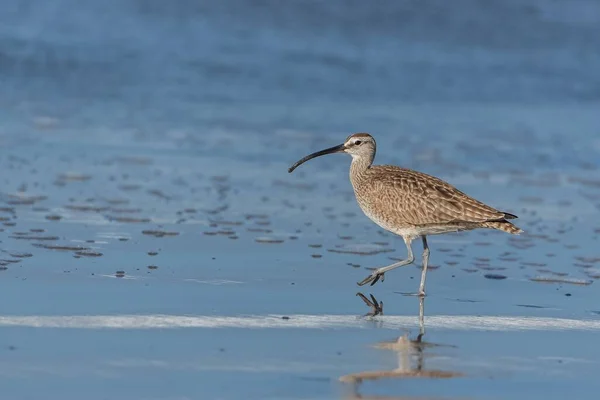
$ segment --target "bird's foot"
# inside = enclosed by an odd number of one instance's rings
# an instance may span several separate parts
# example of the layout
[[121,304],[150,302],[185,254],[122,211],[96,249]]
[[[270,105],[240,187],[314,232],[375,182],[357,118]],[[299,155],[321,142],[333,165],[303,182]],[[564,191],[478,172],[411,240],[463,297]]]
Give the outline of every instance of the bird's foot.
[[376,269],[374,272],[362,281],[357,283],[360,287],[368,283],[372,286],[380,280],[383,282],[385,278],[383,272],[378,272]]
[[394,292],[404,296],[419,297],[426,297],[426,295],[424,291],[420,291],[418,292]]

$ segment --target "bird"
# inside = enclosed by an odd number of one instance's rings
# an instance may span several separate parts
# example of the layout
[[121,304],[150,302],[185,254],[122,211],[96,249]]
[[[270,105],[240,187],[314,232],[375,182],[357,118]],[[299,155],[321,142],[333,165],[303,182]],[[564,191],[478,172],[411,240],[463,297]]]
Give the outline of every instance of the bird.
[[407,258],[387,266],[374,269],[375,270],[357,285],[362,286],[368,283],[372,286],[379,281],[384,281],[386,272],[415,263],[415,259],[412,248],[412,242],[420,237],[423,245],[421,279],[418,291],[415,295],[425,296],[425,284],[430,252],[426,236],[485,228],[498,230],[512,234],[519,234],[524,231],[509,221],[518,217],[513,214],[495,209],[469,196],[450,184],[436,177],[418,171],[391,165],[373,165],[376,152],[376,141],[369,133],[353,133],[343,143],[308,155],[293,164],[287,171],[291,173],[302,164],[314,158],[335,153],[348,153],[352,158],[349,175],[357,202],[364,214],[383,229],[402,237],[407,249]]

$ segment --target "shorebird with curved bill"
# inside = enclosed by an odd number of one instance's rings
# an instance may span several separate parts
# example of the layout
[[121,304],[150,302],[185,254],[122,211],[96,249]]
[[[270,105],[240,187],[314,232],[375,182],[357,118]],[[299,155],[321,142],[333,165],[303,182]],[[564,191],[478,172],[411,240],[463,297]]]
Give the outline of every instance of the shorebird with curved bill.
[[383,165],[373,165],[376,149],[376,142],[369,133],[356,133],[349,136],[342,144],[313,153],[298,161],[289,168],[288,172],[292,172],[299,166],[309,160],[324,155],[343,152],[351,155],[350,178],[358,204],[367,217],[384,229],[402,237],[407,247],[408,256],[405,260],[377,269],[357,285],[373,284],[384,280],[384,274],[388,271],[414,263],[414,257],[411,245],[412,241],[420,237],[423,243],[422,272],[418,295],[424,296],[427,269],[430,253],[426,236],[484,228],[500,230],[514,235],[524,232],[507,220],[518,218],[515,215],[497,210],[467,195],[443,180],[420,172],[395,166]]

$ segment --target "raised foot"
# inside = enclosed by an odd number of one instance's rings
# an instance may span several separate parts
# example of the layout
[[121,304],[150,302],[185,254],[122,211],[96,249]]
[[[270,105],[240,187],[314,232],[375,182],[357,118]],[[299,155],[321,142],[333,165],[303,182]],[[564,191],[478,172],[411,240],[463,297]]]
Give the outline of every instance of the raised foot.
[[372,286],[380,280],[383,282],[385,278],[384,273],[375,271],[372,274],[367,277],[362,281],[357,283],[360,287],[368,283]]

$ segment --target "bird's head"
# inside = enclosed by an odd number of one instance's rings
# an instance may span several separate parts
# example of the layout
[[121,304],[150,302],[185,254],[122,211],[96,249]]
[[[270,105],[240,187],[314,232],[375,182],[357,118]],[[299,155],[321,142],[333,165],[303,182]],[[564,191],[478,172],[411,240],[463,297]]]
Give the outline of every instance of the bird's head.
[[298,161],[289,168],[288,172],[292,172],[299,166],[309,160],[324,155],[343,152],[350,154],[354,159],[359,158],[369,159],[369,162],[372,162],[376,149],[376,144],[374,139],[369,133],[356,133],[347,137],[346,140],[342,144],[319,151],[308,155]]

